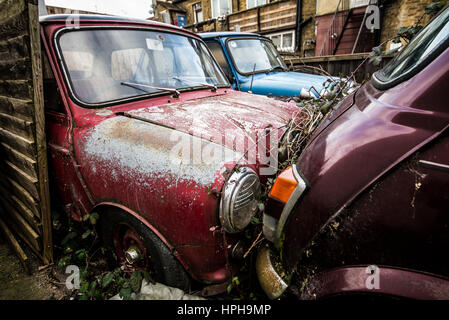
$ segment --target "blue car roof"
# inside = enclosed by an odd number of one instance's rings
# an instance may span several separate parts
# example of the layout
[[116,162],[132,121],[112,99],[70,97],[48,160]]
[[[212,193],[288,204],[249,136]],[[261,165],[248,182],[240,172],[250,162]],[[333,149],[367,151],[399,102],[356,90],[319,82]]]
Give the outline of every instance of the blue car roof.
[[199,33],[198,35],[204,39],[207,39],[221,37],[249,37],[247,36],[255,37],[268,38],[264,36],[256,33],[241,32],[237,32],[225,31],[223,32],[211,32]]

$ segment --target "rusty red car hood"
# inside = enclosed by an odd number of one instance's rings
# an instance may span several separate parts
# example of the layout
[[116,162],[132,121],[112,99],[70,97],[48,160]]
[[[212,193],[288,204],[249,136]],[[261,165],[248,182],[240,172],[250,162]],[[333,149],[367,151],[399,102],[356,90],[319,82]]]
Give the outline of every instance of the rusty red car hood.
[[232,139],[222,139],[226,137],[235,139],[244,138],[254,142],[255,134],[260,130],[269,128],[277,129],[279,139],[285,131],[286,124],[293,118],[297,118],[301,109],[294,104],[286,103],[266,97],[239,92],[233,92],[227,94],[156,106],[142,108],[126,112],[126,116],[162,125],[222,144],[229,148],[234,149]]

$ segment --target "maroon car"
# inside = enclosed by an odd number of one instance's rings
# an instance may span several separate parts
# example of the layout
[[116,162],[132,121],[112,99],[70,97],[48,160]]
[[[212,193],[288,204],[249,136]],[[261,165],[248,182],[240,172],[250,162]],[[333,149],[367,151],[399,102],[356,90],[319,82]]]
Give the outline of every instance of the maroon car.
[[75,220],[92,211],[100,213],[103,239],[122,263],[150,270],[156,280],[169,285],[186,289],[192,278],[204,284],[218,284],[228,282],[245,246],[243,232],[259,209],[258,201],[261,185],[267,181],[266,177],[275,174],[269,169],[272,165],[277,167],[277,156],[267,157],[268,152],[283,134],[287,123],[299,110],[298,106],[232,90],[227,80],[200,37],[183,29],[161,23],[95,15],[55,15],[41,18],[41,32],[43,44],[46,121],[52,184],[55,198]]
[[278,298],[288,287],[301,299],[317,299],[348,295],[369,295],[424,299],[449,299],[449,166],[449,10],[447,7],[415,37],[384,69],[376,73],[370,81],[344,100],[314,133],[296,164],[278,177],[271,191],[268,208],[281,208],[269,210],[264,217],[264,230],[266,238],[272,241],[274,248],[264,247],[259,252],[257,270],[261,285],[271,298]]

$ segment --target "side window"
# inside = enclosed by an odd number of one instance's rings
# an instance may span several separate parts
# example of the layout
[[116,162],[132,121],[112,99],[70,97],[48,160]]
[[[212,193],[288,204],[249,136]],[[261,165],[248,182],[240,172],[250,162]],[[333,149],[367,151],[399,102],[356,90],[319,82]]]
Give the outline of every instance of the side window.
[[216,60],[218,64],[228,78],[229,82],[233,82],[233,76],[225,57],[222,48],[221,44],[217,41],[213,40],[211,41],[207,41],[206,43],[209,48],[209,49]]
[[45,110],[60,113],[66,114],[66,111],[61,99],[60,94],[57,83],[50,65],[46,52],[42,50],[43,79],[44,101],[44,106]]

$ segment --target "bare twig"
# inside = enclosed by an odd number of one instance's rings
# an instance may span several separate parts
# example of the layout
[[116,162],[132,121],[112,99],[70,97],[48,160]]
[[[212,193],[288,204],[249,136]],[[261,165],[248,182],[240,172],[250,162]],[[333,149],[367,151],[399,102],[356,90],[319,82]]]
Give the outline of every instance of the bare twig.
[[252,245],[250,247],[246,252],[243,257],[244,258],[248,257],[247,256],[256,245],[262,241],[263,241],[264,238],[262,237],[261,239],[262,233],[262,232],[261,230],[257,237],[255,241],[253,241]]

